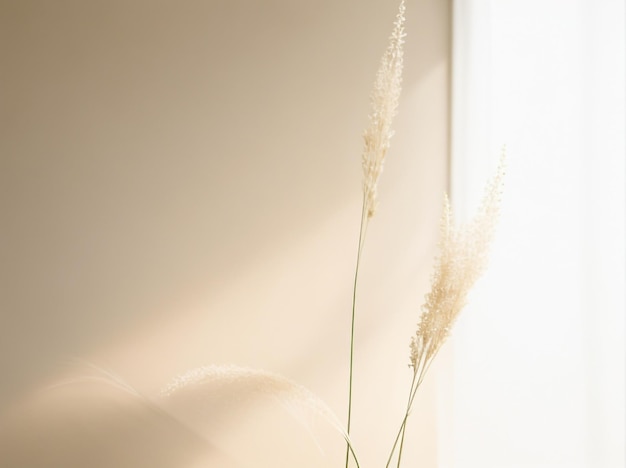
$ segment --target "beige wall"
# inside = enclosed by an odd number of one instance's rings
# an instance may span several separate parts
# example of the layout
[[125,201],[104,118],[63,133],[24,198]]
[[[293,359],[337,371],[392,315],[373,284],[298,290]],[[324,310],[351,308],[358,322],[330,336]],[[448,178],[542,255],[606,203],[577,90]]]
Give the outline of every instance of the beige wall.
[[[21,430],[8,423],[14,441],[26,433],[56,434],[64,412],[45,411],[60,397],[69,408],[100,408],[93,418],[62,425],[69,432],[86,424],[96,432],[89,439],[130,435],[103,452],[133,453],[129,466],[157,466],[141,459],[158,448],[171,457],[157,457],[166,466],[184,466],[197,448],[194,436],[131,411],[102,411],[100,390],[87,398],[38,392],[67,373],[68,359],[81,358],[113,371],[149,399],[175,375],[193,367],[214,363],[230,363],[274,371],[301,383],[323,398],[343,421],[346,405],[350,298],[360,209],[360,135],[367,122],[369,91],[396,12],[395,2],[350,0],[114,1],[1,1],[0,5],[0,413],[7,419],[26,403],[31,419]],[[427,286],[447,168],[450,4],[443,0],[408,0],[405,84],[391,150],[380,185],[380,209],[368,231],[358,303],[353,436],[364,466],[382,466],[402,414],[409,383],[408,345]],[[236,459],[248,466],[342,466],[343,442],[318,421],[315,430],[326,453],[321,456],[304,431],[274,408],[257,406],[228,419],[220,441],[229,451],[238,441]],[[423,388],[408,431],[407,466],[436,466],[435,369]],[[58,459],[80,461],[81,432],[55,443]],[[168,426],[162,431],[143,433],[156,424]]]

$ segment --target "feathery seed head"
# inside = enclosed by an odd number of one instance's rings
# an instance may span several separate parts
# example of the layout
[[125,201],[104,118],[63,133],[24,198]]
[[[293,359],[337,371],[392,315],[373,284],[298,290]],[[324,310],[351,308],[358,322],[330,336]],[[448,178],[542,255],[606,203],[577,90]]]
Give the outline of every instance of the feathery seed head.
[[390,140],[393,135],[391,127],[393,119],[396,114],[401,91],[403,62],[403,55],[405,12],[404,0],[402,0],[394,25],[393,31],[390,37],[388,46],[382,58],[376,77],[373,90],[370,96],[372,111],[369,117],[370,124],[364,133],[364,150],[362,156],[362,163],[364,174],[364,180],[363,184],[365,208],[368,220],[374,215],[377,203],[377,187],[378,179],[383,169],[383,163],[390,145]]
[[431,281],[431,290],[426,296],[416,334],[412,338],[410,346],[410,365],[415,372],[428,366],[447,337],[453,324],[465,304],[468,292],[486,267],[488,250],[492,239],[499,214],[500,202],[504,172],[504,155],[502,155],[496,175],[486,184],[484,197],[476,215],[468,224],[457,228],[454,224],[448,199],[445,196],[441,228],[440,252],[435,264],[434,272]]

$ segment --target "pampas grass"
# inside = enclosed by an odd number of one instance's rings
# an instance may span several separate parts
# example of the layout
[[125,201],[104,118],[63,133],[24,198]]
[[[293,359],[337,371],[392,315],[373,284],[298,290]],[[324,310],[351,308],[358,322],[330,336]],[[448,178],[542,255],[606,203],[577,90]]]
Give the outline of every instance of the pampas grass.
[[383,169],[383,164],[389,148],[391,139],[393,135],[392,124],[397,111],[401,91],[403,64],[403,49],[405,34],[404,28],[405,20],[405,5],[403,0],[400,4],[388,46],[381,60],[371,97],[372,110],[369,116],[370,124],[364,133],[364,150],[362,156],[362,164],[364,176],[363,186],[364,198],[364,210],[368,219],[374,215],[377,207],[377,184]]
[[[203,407],[209,407],[214,418],[223,404],[220,395],[230,397],[234,394],[245,397],[238,403],[245,402],[245,398],[263,396],[272,398],[309,429],[303,416],[307,410],[323,417],[346,441],[345,468],[349,467],[351,459],[360,467],[357,452],[350,438],[352,414],[353,374],[355,355],[355,328],[357,289],[359,280],[359,271],[368,224],[378,209],[378,184],[393,136],[393,120],[397,112],[401,90],[404,56],[403,49],[405,34],[405,3],[401,0],[388,45],[382,57],[370,97],[371,109],[368,128],[364,132],[364,146],[362,156],[363,183],[362,206],[353,286],[350,334],[347,418],[345,429],[325,403],[304,387],[282,376],[269,372],[235,366],[212,365],[191,370],[178,377],[163,389],[160,401],[164,408],[176,408],[181,406],[194,413],[202,413]],[[449,201],[445,198],[441,227],[440,252],[435,262],[430,291],[425,297],[416,331],[410,342],[409,364],[412,374],[407,404],[387,460],[386,467],[390,466],[395,456],[397,468],[401,465],[408,418],[417,392],[433,360],[450,333],[451,328],[466,302],[467,294],[486,267],[488,252],[498,218],[501,190],[504,174],[504,159],[502,158],[497,172],[487,185],[483,199],[477,214],[468,224],[456,226]]]
[[[352,410],[355,317],[356,313],[356,299],[360,261],[368,223],[375,213],[377,206],[377,185],[390,144],[393,133],[392,128],[393,119],[397,112],[402,80],[405,13],[405,4],[402,0],[395,20],[394,27],[389,39],[389,44],[382,58],[376,77],[373,90],[370,97],[372,109],[369,118],[370,124],[364,133],[364,149],[362,155],[363,179],[363,199],[353,288],[350,337],[348,400],[346,432],[350,435]],[[349,466],[350,447],[346,446],[345,467]]]
[[466,302],[467,294],[486,267],[488,250],[493,237],[499,213],[501,192],[504,173],[504,156],[503,154],[495,176],[488,182],[483,199],[477,214],[467,225],[456,227],[448,198],[445,197],[441,224],[440,253],[436,261],[431,283],[431,290],[426,296],[416,334],[412,337],[410,347],[410,365],[414,372],[422,375],[448,336],[451,328]]
[[313,436],[312,429],[309,423],[309,416],[319,416],[344,438],[358,466],[359,464],[350,439],[342,424],[326,403],[305,387],[281,375],[262,370],[232,365],[211,365],[190,370],[174,379],[160,391],[160,401],[165,407],[186,406],[192,401],[193,413],[202,412],[205,406],[213,407],[215,405],[224,406],[224,402],[219,400],[232,400],[235,393],[237,397],[237,404],[261,398],[268,398],[274,401],[292,416]]
[[[264,371],[232,366],[208,366],[192,370],[178,377],[164,389],[162,396],[166,402],[182,397],[184,404],[190,399],[202,407],[202,400],[193,399],[194,395],[207,393],[212,388],[221,386],[273,397],[301,422],[299,409],[307,408],[324,417],[346,440],[345,467],[349,467],[351,458],[360,467],[355,449],[350,438],[352,409],[356,306],[359,269],[368,225],[378,207],[378,183],[390,147],[393,120],[397,112],[401,90],[404,56],[403,49],[405,34],[405,3],[401,0],[388,45],[382,57],[370,97],[371,109],[368,128],[364,132],[364,146],[362,156],[363,184],[362,205],[352,297],[348,389],[347,419],[345,431],[330,409],[310,391],[282,376]],[[401,464],[408,418],[417,392],[434,358],[450,333],[451,328],[465,304],[468,293],[486,267],[488,250],[497,222],[502,183],[504,175],[504,158],[502,158],[497,172],[487,185],[482,203],[475,217],[468,224],[457,226],[454,221],[449,201],[445,198],[441,227],[440,252],[436,260],[431,285],[431,290],[426,296],[415,334],[411,339],[409,361],[412,377],[407,404],[385,466],[390,466],[395,457],[398,468]]]
[[[432,290],[427,295],[415,336],[410,341],[410,363],[413,373],[406,410],[386,464],[388,468],[397,449],[397,467],[400,467],[407,422],[416,393],[432,361],[449,334],[452,326],[464,305],[469,291],[486,266],[488,248],[492,239],[498,216],[501,190],[504,173],[504,156],[496,174],[487,185],[482,203],[476,217],[468,225],[456,227],[452,215],[449,200],[445,197],[441,228],[440,254],[436,262],[432,280]],[[402,0],[399,9],[389,43],[381,61],[371,96],[372,110],[369,127],[364,132],[364,147],[362,162],[364,176],[363,189],[363,201],[353,288],[350,344],[347,434],[351,430],[356,303],[359,269],[368,223],[378,208],[377,187],[393,134],[392,123],[397,111],[402,82],[405,6]],[[350,445],[346,448],[345,467],[349,467]]]
[[497,171],[491,180],[487,183],[481,204],[473,219],[467,224],[459,226],[455,224],[448,197],[444,196],[444,204],[440,230],[439,255],[436,259],[431,281],[431,289],[425,299],[415,335],[411,339],[410,346],[409,365],[413,372],[406,411],[387,462],[388,468],[399,442],[397,467],[400,466],[407,422],[417,390],[421,384],[434,358],[449,335],[453,325],[464,306],[469,292],[486,267],[489,247],[495,231],[500,209],[500,201],[504,176],[505,160],[503,151]]

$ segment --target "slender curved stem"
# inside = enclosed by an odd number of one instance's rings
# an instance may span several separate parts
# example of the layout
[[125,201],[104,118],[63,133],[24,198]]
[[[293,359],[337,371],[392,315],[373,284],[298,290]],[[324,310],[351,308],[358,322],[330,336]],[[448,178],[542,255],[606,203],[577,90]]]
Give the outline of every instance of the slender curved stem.
[[349,453],[351,453],[354,460],[356,464],[357,468],[360,468],[360,465],[357,457],[355,452],[348,439],[346,439],[347,444]]
[[434,357],[434,355],[428,360],[420,359],[414,371],[409,394],[406,411],[390,452],[385,468],[389,468],[392,459],[399,442],[400,442],[397,467],[400,468],[405,430],[409,415],[417,392]]
[[[367,225],[366,197],[364,196],[360,223],[358,247],[353,287],[352,306],[351,321],[350,344],[349,377],[348,408],[346,431],[349,436],[351,426],[352,404],[353,369],[354,355],[354,342],[355,322],[356,298],[358,279],[360,261],[366,233]],[[348,468],[349,464],[349,456],[351,452],[351,448],[348,443],[346,450],[345,467]],[[356,457],[352,451],[353,456],[356,462]]]
[[411,395],[413,394],[413,388],[416,380],[417,372],[414,373],[409,394],[409,398],[407,403],[407,407],[404,420],[401,429],[401,434],[400,445],[398,453],[398,457],[397,468],[400,468],[401,461],[404,442],[405,435],[406,431],[406,426],[408,422],[408,416],[410,413],[412,403],[412,399]]
[[398,442],[403,434],[410,411],[410,409],[412,402],[412,398],[414,394],[414,388],[417,378],[417,371],[413,372],[413,377],[409,393],[409,397],[407,403],[407,408],[399,430],[398,431],[388,458],[385,468],[389,467],[397,446]]

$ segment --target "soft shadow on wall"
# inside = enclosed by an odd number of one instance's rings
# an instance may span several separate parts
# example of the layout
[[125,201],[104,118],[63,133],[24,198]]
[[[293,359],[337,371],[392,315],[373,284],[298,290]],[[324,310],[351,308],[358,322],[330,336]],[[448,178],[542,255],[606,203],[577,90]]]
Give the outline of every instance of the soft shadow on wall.
[[[1,130],[2,284],[0,413],[12,413],[19,399],[57,377],[58,363],[77,356],[114,370],[141,392],[151,395],[174,375],[199,364],[230,362],[278,371],[316,391],[342,418],[345,405],[350,293],[360,206],[360,135],[366,123],[369,91],[397,6],[381,2],[160,2],[23,2],[2,4],[3,105]],[[357,348],[355,442],[381,459],[394,431],[405,400],[408,345],[430,269],[442,193],[446,184],[449,6],[446,1],[408,1],[405,85],[392,148],[381,184],[381,209],[370,230],[363,268]],[[427,431],[433,417],[426,409],[420,419]],[[433,456],[433,446],[418,449]]]

